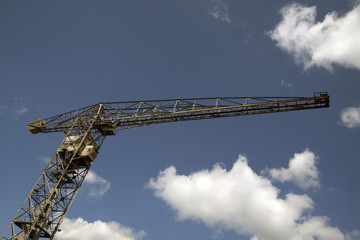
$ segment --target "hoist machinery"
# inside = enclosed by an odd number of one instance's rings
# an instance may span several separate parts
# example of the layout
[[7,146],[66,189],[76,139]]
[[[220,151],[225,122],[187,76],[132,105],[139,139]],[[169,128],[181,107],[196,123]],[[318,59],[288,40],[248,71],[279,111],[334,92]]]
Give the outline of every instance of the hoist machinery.
[[323,108],[329,107],[329,96],[325,91],[310,97],[228,97],[158,100],[144,101],[106,102],[86,107],[44,119],[38,118],[31,122],[28,126],[29,131],[34,134],[41,133],[64,132],[65,136],[61,143],[23,203],[0,240],[26,240],[53,239],[56,233],[60,230],[60,226],[99,151],[102,144],[107,136],[115,135],[117,131],[132,128],[162,123],[249,115]]

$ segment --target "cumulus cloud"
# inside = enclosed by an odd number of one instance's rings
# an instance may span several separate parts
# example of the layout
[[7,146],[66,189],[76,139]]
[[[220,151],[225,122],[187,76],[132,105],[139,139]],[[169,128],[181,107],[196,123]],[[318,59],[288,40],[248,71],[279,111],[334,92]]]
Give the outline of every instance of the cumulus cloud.
[[112,184],[102,177],[98,175],[94,172],[93,171],[89,171],[85,179],[84,184],[84,188],[87,192],[90,197],[100,198],[110,189],[111,185]]
[[353,240],[357,239],[356,240],[360,239],[360,232],[359,230],[355,230],[353,231],[349,233],[348,232],[345,239],[348,240]]
[[229,6],[222,0],[213,0],[213,5],[208,11],[209,14],[217,20],[224,23],[231,23],[231,21],[229,11]]
[[341,113],[341,124],[348,128],[355,128],[360,126],[360,107],[347,107],[349,108],[345,108]]
[[307,149],[301,153],[295,153],[293,158],[290,159],[288,168],[274,169],[269,170],[270,176],[271,174],[272,179],[277,180],[282,182],[286,182],[288,181],[292,182],[301,188],[305,190],[311,188],[319,188],[320,186],[319,178],[319,174],[318,170],[316,166],[316,161],[317,157]]
[[59,240],[114,240],[140,240],[147,234],[143,231],[136,232],[132,228],[126,227],[117,222],[104,222],[99,220],[94,222],[90,223],[81,218],[71,219],[65,218],[61,226],[61,230],[54,239]]
[[256,174],[249,166],[246,156],[241,155],[229,171],[220,165],[216,165],[210,170],[203,170],[186,175],[177,175],[176,168],[172,166],[160,172],[157,178],[149,180],[147,187],[154,191],[155,196],[165,201],[177,214],[178,220],[199,220],[209,227],[218,231],[225,230],[233,230],[242,235],[250,235],[252,240],[335,240],[344,240],[345,236],[338,228],[330,226],[329,221],[326,217],[309,215],[315,204],[309,196],[289,193],[280,198],[280,190],[274,186],[269,178]]
[[322,22],[316,22],[316,7],[309,7],[294,3],[281,9],[282,20],[273,30],[268,33],[272,40],[276,41],[276,46],[293,55],[297,63],[303,64],[305,69],[307,69],[313,66],[323,67],[329,70],[332,70],[334,63],[349,68],[360,69],[360,5],[358,5],[345,15],[340,17],[336,12],[328,13]]

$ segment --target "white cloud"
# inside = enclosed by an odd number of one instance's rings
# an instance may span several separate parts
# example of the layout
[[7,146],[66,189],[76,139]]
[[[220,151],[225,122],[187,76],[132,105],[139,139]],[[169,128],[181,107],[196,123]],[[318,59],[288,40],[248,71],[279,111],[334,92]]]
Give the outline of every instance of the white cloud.
[[296,235],[293,239],[296,240],[303,240],[301,239],[308,240],[306,239],[313,240],[325,240],[329,239],[336,240],[345,239],[345,236],[340,232],[338,228],[336,228],[328,226],[329,219],[326,217],[314,217],[304,222],[300,227],[299,225],[298,231]]
[[288,168],[274,169],[268,170],[272,178],[279,181],[284,182],[288,181],[293,182],[298,186],[303,189],[316,188],[320,188],[319,178],[319,174],[318,170],[316,166],[316,161],[317,157],[307,149],[301,153],[295,153],[293,158],[289,160],[289,164]]
[[91,171],[89,171],[85,179],[84,184],[84,188],[87,192],[90,197],[100,198],[110,189],[111,185],[112,184],[102,177],[97,175],[95,172]]
[[341,112],[341,124],[349,128],[355,128],[360,126],[360,107],[348,107]]
[[35,158],[43,163],[48,164],[50,162],[51,158],[50,156],[46,156],[40,155]]
[[232,168],[228,171],[220,165],[215,165],[212,170],[203,170],[187,175],[180,175],[176,173],[176,169],[172,166],[160,172],[156,179],[150,179],[147,186],[154,191],[155,196],[165,201],[177,214],[178,220],[199,220],[209,227],[217,231],[226,230],[233,230],[242,235],[250,235],[252,240],[344,240],[345,236],[338,228],[330,226],[327,217],[314,217],[309,215],[314,206],[313,201],[306,195],[299,195],[291,193],[286,194],[283,198],[279,196],[280,190],[274,186],[268,178],[256,174],[249,166],[245,156],[240,155],[238,160],[234,164]]
[[284,79],[281,79],[280,83],[281,87],[285,87],[290,88],[292,87],[292,84],[288,82]]
[[345,239],[348,240],[356,240],[354,239],[359,240],[360,238],[360,232],[359,230],[355,230],[353,231],[349,233],[348,232]]
[[61,231],[56,235],[55,239],[58,240],[114,240],[138,240],[143,238],[147,234],[143,231],[136,232],[131,228],[123,226],[117,222],[104,222],[99,220],[94,222],[90,223],[81,218],[71,219],[65,218],[61,226]]
[[222,0],[213,0],[213,6],[207,12],[217,20],[224,23],[231,23],[231,21],[229,11],[229,6]]
[[358,5],[344,16],[340,16],[335,12],[327,14],[322,22],[315,22],[316,12],[316,7],[308,7],[295,3],[281,9],[282,21],[271,31],[267,34],[276,42],[278,47],[293,55],[297,63],[303,64],[305,69],[307,69],[313,66],[323,67],[332,71],[332,65],[337,64],[349,68],[355,68],[360,69],[360,5]]
[[12,115],[16,118],[27,113],[29,110],[28,108],[21,104],[12,104],[9,106],[6,104],[2,104],[4,105],[0,105],[0,116],[5,115],[9,114],[8,113]]
[[20,116],[21,115],[22,115],[28,112],[29,110],[29,109],[23,106],[18,107],[20,108],[14,110],[15,113]]

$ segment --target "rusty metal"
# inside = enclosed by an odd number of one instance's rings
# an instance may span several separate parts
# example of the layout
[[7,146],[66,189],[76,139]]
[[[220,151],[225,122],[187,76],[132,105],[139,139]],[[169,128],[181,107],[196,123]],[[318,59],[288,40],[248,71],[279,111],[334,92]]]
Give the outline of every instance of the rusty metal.
[[24,240],[53,239],[88,172],[106,136],[115,135],[117,131],[132,128],[162,123],[248,115],[325,108],[329,107],[329,95],[325,92],[320,92],[311,97],[232,97],[180,99],[141,101],[115,102],[101,103],[44,119],[37,119],[31,122],[28,126],[29,131],[34,134],[39,133],[64,132],[65,137],[59,147],[46,167],[9,226],[1,237],[0,240]]

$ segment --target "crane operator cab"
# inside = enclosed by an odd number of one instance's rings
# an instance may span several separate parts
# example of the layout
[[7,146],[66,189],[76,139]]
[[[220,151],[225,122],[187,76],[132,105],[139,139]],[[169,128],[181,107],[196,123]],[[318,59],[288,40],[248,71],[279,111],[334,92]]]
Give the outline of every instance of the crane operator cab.
[[73,170],[90,167],[92,163],[96,157],[98,153],[95,143],[92,138],[88,135],[84,140],[84,135],[79,135],[75,136],[69,136],[65,138],[63,143],[57,151],[58,158],[64,162],[64,168],[72,160],[68,170]]

